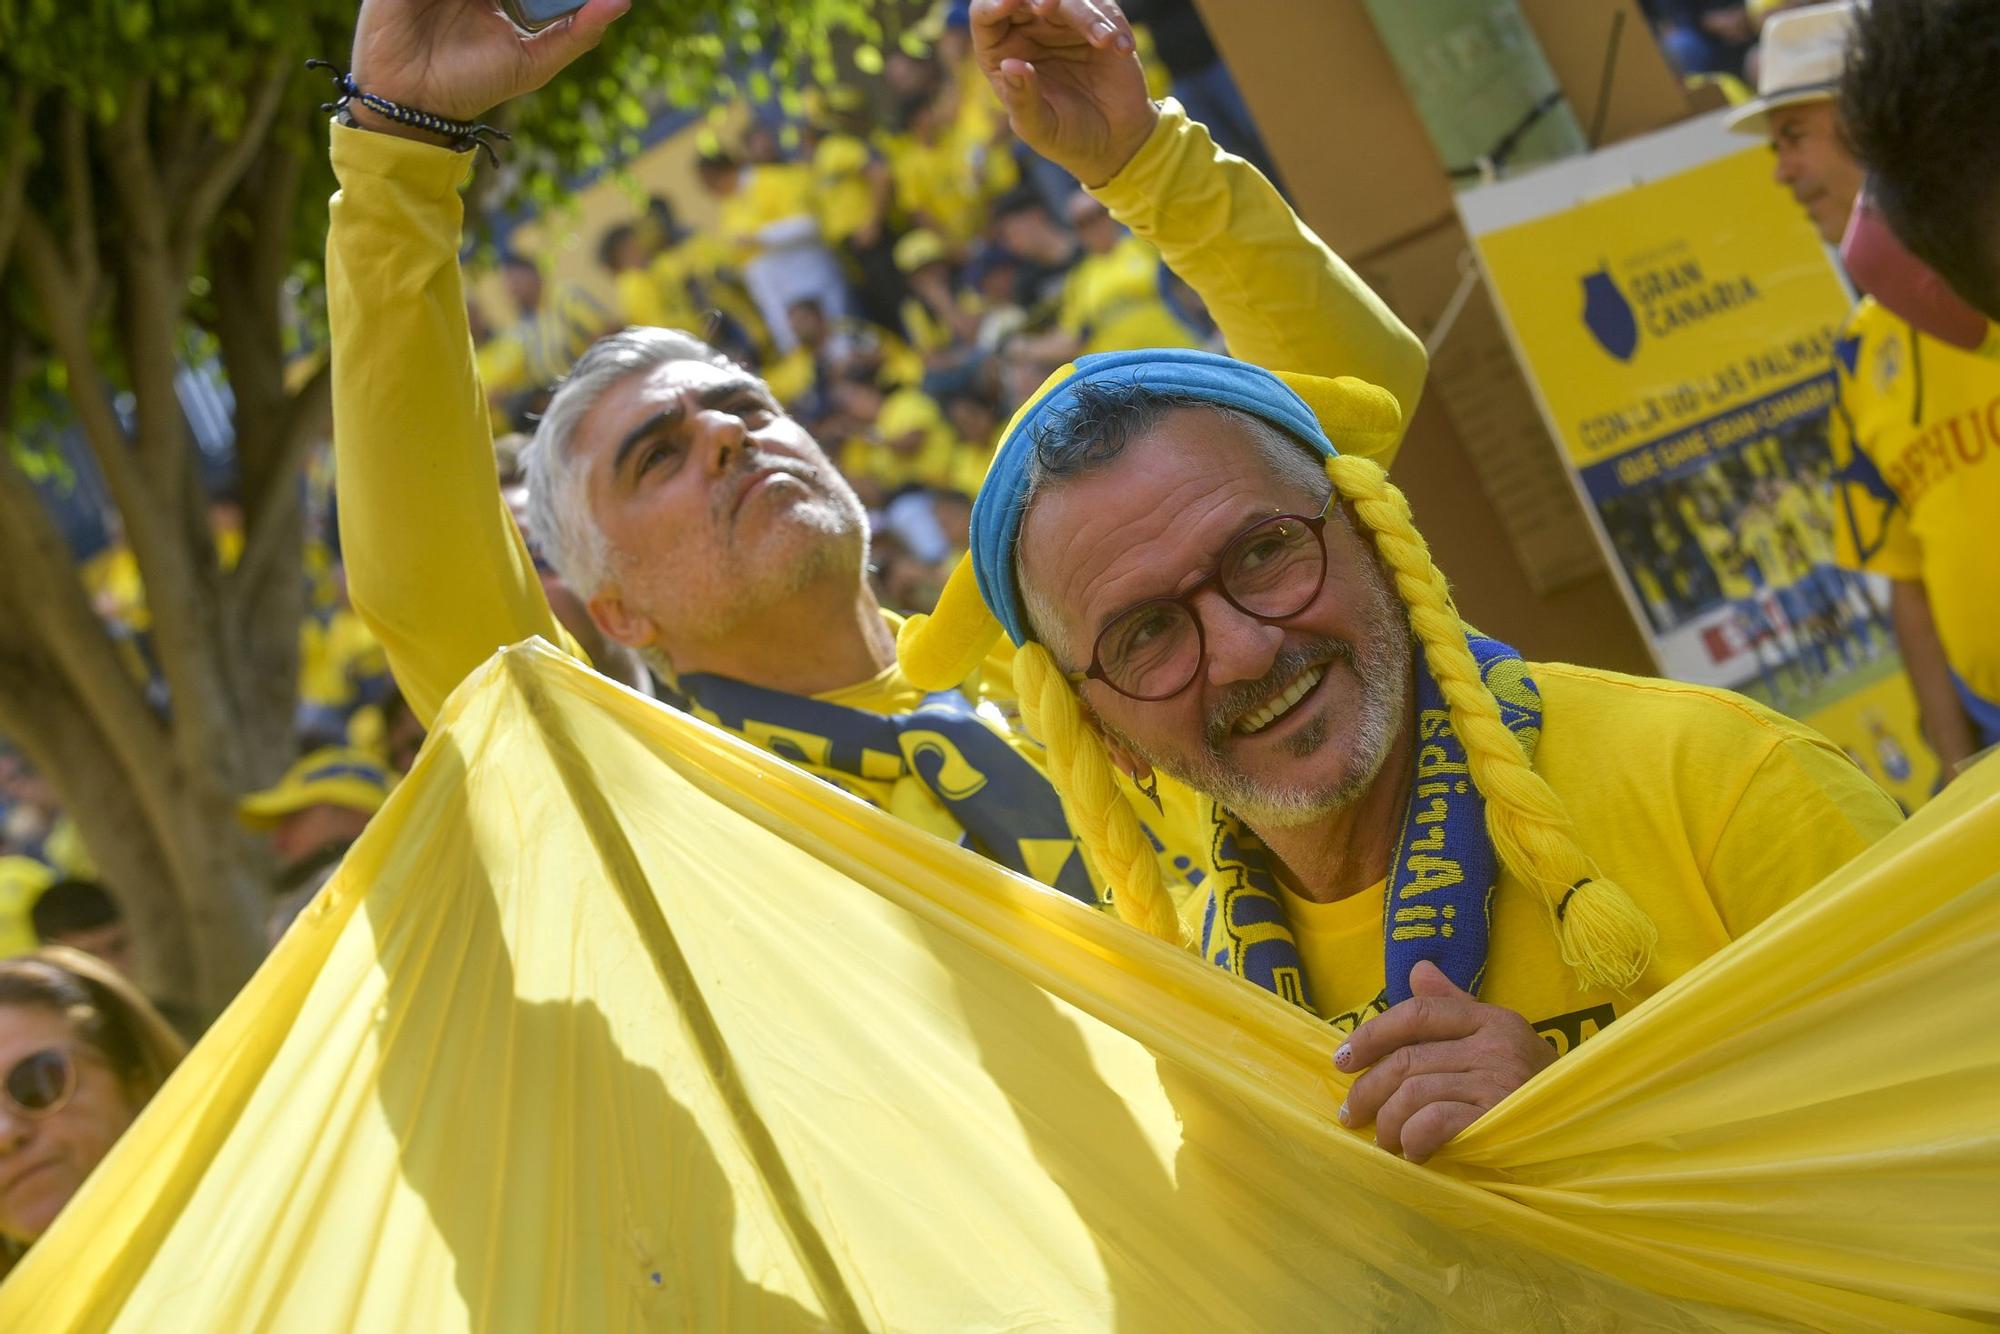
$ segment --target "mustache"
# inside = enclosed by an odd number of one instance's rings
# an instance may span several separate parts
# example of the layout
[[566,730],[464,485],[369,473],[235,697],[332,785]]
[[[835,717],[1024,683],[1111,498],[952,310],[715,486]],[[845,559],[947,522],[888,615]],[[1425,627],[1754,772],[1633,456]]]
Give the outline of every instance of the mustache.
[[1318,637],[1287,645],[1281,650],[1266,675],[1257,681],[1238,683],[1227,688],[1211,709],[1204,726],[1204,740],[1210,755],[1220,760],[1222,746],[1243,718],[1276,696],[1298,676],[1312,667],[1344,660],[1352,664],[1356,657],[1351,642],[1329,637]]
[[748,476],[761,472],[782,473],[803,482],[816,492],[824,489],[823,481],[815,465],[805,460],[786,455],[746,450],[738,455],[738,462],[720,483],[711,487],[711,508],[718,524],[726,523],[732,517],[733,509]]

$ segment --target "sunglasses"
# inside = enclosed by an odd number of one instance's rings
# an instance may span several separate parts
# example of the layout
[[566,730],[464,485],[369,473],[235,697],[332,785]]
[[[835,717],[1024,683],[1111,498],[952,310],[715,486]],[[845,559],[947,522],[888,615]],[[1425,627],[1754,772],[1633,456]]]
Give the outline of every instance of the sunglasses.
[[47,1117],[64,1107],[75,1092],[77,1078],[75,1064],[69,1053],[60,1047],[51,1047],[28,1054],[15,1063],[0,1084],[0,1096],[14,1113],[32,1119]]

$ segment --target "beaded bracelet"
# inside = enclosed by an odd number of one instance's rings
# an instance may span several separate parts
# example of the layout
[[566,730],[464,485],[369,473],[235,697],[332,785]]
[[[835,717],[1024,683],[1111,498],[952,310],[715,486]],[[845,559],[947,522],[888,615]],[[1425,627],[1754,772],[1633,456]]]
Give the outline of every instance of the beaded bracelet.
[[357,101],[387,119],[449,139],[454,150],[462,152],[481,148],[496,167],[500,161],[491,139],[511,141],[511,135],[495,127],[481,123],[455,120],[399,104],[360,88],[349,74],[326,60],[313,59],[306,62],[306,68],[327,70],[340,95],[336,100],[322,105],[322,110],[347,113],[349,123],[353,123],[349,104]]

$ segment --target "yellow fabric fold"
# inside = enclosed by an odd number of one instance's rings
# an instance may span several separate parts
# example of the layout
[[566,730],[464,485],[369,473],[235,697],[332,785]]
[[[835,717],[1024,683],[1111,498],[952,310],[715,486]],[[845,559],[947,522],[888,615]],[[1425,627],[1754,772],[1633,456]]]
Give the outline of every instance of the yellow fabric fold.
[[1238,1328],[1953,1329],[2000,1317],[1997,1229],[2000,975],[1987,966],[2000,935],[2000,762],[1979,767],[1874,849],[1551,1068],[1423,1169],[1390,1157],[1332,1122],[1343,1091],[1326,1027],[1215,969],[841,794],[743,742],[629,693],[543,644],[498,654],[451,697],[415,770],[278,950],[0,1292],[0,1329],[60,1330]]

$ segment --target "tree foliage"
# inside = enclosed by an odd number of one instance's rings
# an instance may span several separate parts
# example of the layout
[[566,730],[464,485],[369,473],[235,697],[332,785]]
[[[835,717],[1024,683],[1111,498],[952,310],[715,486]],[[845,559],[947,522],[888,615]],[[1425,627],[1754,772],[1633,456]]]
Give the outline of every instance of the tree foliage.
[[[230,995],[259,955],[260,862],[232,820],[237,797],[272,780],[291,756],[299,619],[303,612],[300,465],[327,430],[327,367],[295,352],[310,345],[331,178],[324,149],[326,80],[302,68],[308,56],[345,63],[357,0],[0,0],[0,426],[10,448],[0,449],[0,729],[52,778],[147,948],[146,979],[166,997],[208,1010]],[[831,75],[837,30],[874,31],[865,0],[639,0],[601,46],[540,93],[494,113],[515,138],[501,173],[481,173],[498,202],[547,203],[578,175],[637,150],[640,132],[662,101],[697,108],[729,90],[733,71],[786,88]],[[90,606],[62,537],[39,500],[18,431],[35,405],[51,404],[80,431],[105,479],[148,592],[151,644],[166,703],[150,698]],[[191,362],[215,363],[230,384],[244,552],[232,569],[219,563],[176,376]]]

